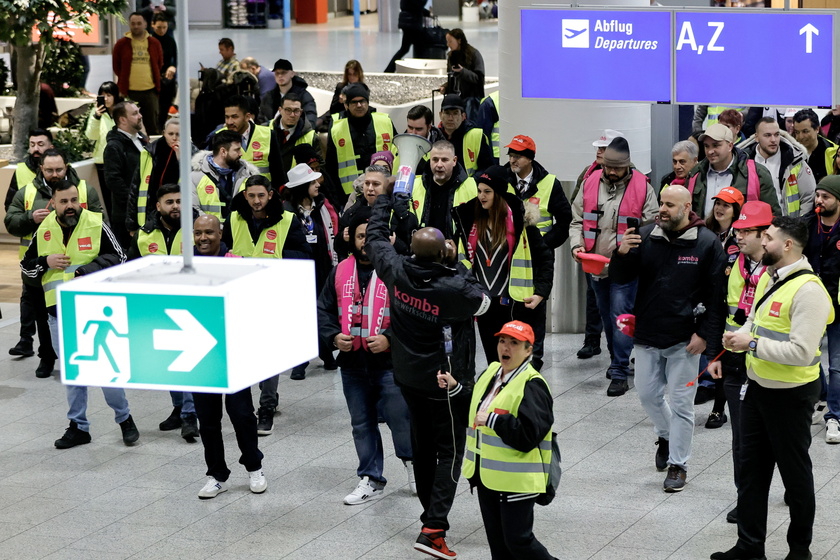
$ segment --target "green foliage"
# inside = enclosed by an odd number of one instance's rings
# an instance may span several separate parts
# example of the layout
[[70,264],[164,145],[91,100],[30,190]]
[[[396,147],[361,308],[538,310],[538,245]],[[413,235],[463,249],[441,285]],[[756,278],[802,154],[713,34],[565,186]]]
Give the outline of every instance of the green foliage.
[[15,45],[25,45],[31,41],[31,30],[35,26],[45,41],[53,41],[52,32],[65,29],[70,21],[88,30],[90,14],[108,15],[121,13],[128,5],[128,0],[8,0],[0,0],[0,12],[4,17],[0,19],[0,41],[10,42]]
[[86,119],[82,118],[75,124],[67,128],[61,129],[54,137],[53,142],[56,148],[63,152],[66,158],[69,163],[77,162],[90,157],[95,145],[94,141],[89,139],[84,132]]
[[54,43],[47,54],[41,73],[41,81],[50,85],[57,97],[76,97],[83,87],[84,70],[82,64],[82,55],[80,47],[74,41],[59,40]]

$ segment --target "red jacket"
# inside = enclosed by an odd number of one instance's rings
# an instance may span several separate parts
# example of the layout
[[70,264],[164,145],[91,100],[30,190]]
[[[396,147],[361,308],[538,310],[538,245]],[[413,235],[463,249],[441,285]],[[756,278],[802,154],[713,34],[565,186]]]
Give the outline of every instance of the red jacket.
[[[127,36],[120,39],[116,43],[113,51],[112,60],[113,71],[117,76],[117,83],[121,94],[124,96],[128,95],[129,87],[129,78],[131,69],[133,53],[131,43],[131,38]],[[161,72],[163,64],[163,51],[160,42],[149,34],[147,37],[151,67],[151,72],[155,86],[155,90],[160,91],[160,84]]]

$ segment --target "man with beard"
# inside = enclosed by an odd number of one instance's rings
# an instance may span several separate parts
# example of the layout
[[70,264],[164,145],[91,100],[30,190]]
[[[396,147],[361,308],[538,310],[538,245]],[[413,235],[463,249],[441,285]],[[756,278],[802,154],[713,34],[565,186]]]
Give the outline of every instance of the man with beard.
[[325,344],[339,348],[338,361],[344,394],[351,419],[353,437],[359,462],[357,470],[358,485],[344,500],[345,505],[358,505],[381,496],[387,481],[383,475],[384,458],[382,440],[378,424],[379,409],[391,431],[396,456],[402,460],[407,472],[410,491],[416,494],[412,456],[410,421],[406,402],[395,382],[390,349],[390,334],[389,300],[387,288],[377,275],[365,250],[366,232],[371,214],[370,206],[364,206],[356,212],[348,227],[351,240],[351,255],[332,270],[318,299],[319,333]]
[[[838,284],[840,280],[840,228],[837,223],[840,219],[840,176],[829,175],[820,181],[815,191],[815,211],[804,218],[808,234],[808,242],[803,251],[815,273],[819,276],[831,297],[836,317],[840,315],[840,306],[838,306]],[[823,394],[827,409],[824,416],[826,426],[825,441],[832,444],[840,443],[840,321],[835,320],[826,328],[828,360],[828,374],[823,373]],[[819,421],[818,414],[815,423]]]
[[[67,181],[55,186],[51,201],[54,211],[43,219],[20,265],[25,276],[32,280],[40,279],[43,287],[51,338],[57,356],[58,350],[57,288],[61,283],[125,262],[125,256],[116,238],[99,213],[83,209],[79,202],[78,188]],[[89,422],[86,415],[88,396],[87,386],[66,385],[70,424],[62,437],[54,442],[57,449],[66,449],[91,442]],[[120,426],[124,443],[131,447],[139,438],[139,433],[130,414],[128,402],[123,389],[103,386],[102,390],[108,405],[114,410],[115,420]]]
[[711,554],[712,560],[739,560],[764,558],[767,529],[768,496],[776,465],[783,480],[790,516],[787,538],[789,550],[786,560],[810,560],[815,514],[815,489],[809,448],[812,440],[810,428],[813,407],[819,396],[820,342],[826,327],[836,318],[830,296],[802,253],[808,242],[808,231],[805,222],[789,217],[775,217],[764,235],[762,244],[765,252],[762,262],[769,267],[756,286],[756,301],[746,322],[738,331],[724,333],[723,343],[728,350],[746,353],[748,383],[741,392],[741,483],[738,490],[738,542],[729,550]]
[[242,159],[253,164],[261,174],[278,185],[286,182],[286,168],[283,163],[280,146],[274,130],[268,126],[256,125],[253,120],[255,109],[250,108],[255,102],[251,99],[237,94],[225,100],[225,128],[241,135]]
[[783,215],[798,217],[808,214],[813,208],[816,179],[806,160],[808,153],[805,147],[786,132],[782,132],[776,119],[772,117],[763,117],[757,122],[755,135],[738,145],[738,148],[744,150],[748,157],[765,166],[770,172]]
[[[610,257],[621,244],[630,219],[643,223],[653,220],[657,210],[656,194],[644,175],[632,167],[629,146],[625,138],[618,136],[613,139],[603,152],[601,168],[593,171],[588,175],[573,202],[572,211],[573,218],[570,230],[570,241],[572,256],[581,263],[578,253],[585,252]],[[620,333],[616,324],[617,315],[630,313],[636,293],[636,279],[624,283],[617,282],[609,276],[609,264],[598,275],[586,273],[595,294],[611,357],[611,363],[607,371],[607,377],[612,379],[606,394],[612,397],[624,395],[629,388],[627,378],[630,373],[630,355],[632,351],[632,341]]]
[[807,108],[795,113],[793,117],[793,137],[806,149],[808,154],[807,161],[818,182],[828,175],[833,174],[833,164],[838,148],[837,144],[819,134],[820,130],[819,118],[813,109]]
[[633,338],[636,354],[635,386],[644,409],[653,422],[658,445],[655,463],[658,470],[669,469],[664,484],[664,492],[679,492],[685,487],[687,463],[690,457],[694,425],[694,400],[696,387],[692,380],[699,368],[700,354],[705,353],[711,361],[720,351],[720,334],[725,329],[724,269],[727,260],[717,236],[705,227],[702,220],[691,210],[691,195],[685,187],[672,185],[662,191],[657,223],[628,230],[611,261],[611,279],[619,283],[639,281],[634,310],[636,318]]
[[[106,185],[101,185],[111,228],[123,248],[128,248],[130,240],[128,225],[128,208],[131,186],[139,183],[139,172],[141,152],[148,143],[146,137],[142,135],[142,116],[136,104],[126,101],[116,104],[112,109],[112,114],[115,124],[114,128],[107,134],[107,142],[103,155]],[[110,199],[110,207],[106,204]]]
[[[157,198],[155,210],[148,214],[148,218],[142,228],[134,235],[128,255],[129,260],[151,255],[182,255],[182,234],[180,225],[181,209],[181,199],[179,184],[169,183],[160,186],[155,193]],[[176,391],[170,391],[173,410],[169,417],[159,424],[160,431],[169,431],[181,428],[181,437],[192,444],[199,433],[192,393]]]
[[[454,144],[446,140],[440,140],[431,147],[428,165],[423,173],[415,177],[407,212],[400,208],[400,200],[395,201],[394,213],[416,223],[415,227],[431,227],[437,229],[448,239],[456,237],[452,209],[461,204],[468,202],[477,197],[477,186],[474,179],[468,176],[463,168],[457,165],[458,160]],[[414,216],[407,216],[409,211]]]
[[353,191],[353,183],[370,163],[371,156],[377,152],[390,150],[396,130],[388,114],[373,112],[369,106],[369,90],[361,84],[356,83],[348,85],[345,89],[347,117],[333,121],[328,134],[326,163],[325,167],[335,184],[342,186],[345,200]]
[[[37,228],[52,211],[49,204],[54,190],[63,183],[77,185],[80,205],[94,212],[101,212],[102,208],[96,190],[80,180],[73,169],[68,166],[62,154],[54,148],[49,148],[38,158],[39,164],[38,173],[34,179],[16,193],[8,209],[4,221],[7,231],[11,234],[20,237],[19,260],[23,258]],[[39,341],[38,353],[40,362],[36,370],[36,378],[47,378],[51,376],[56,358],[50,338],[43,292],[40,282],[29,280],[23,275],[23,288],[20,303],[20,340],[16,346],[9,350],[10,355],[27,357],[33,355],[33,338],[37,330]]]
[[467,119],[465,100],[458,94],[447,94],[443,99],[440,112],[441,124],[439,129],[443,137],[454,145],[456,156],[469,177],[479,173],[494,163],[492,150],[487,137],[483,130]]
[[241,159],[242,150],[241,148],[242,136],[231,130],[223,130],[213,136],[212,145],[212,152],[200,151],[193,156],[190,180],[197,193],[197,208],[202,212],[216,216],[222,222],[226,221],[230,211],[230,203],[243,181],[251,176],[259,174],[258,169],[248,162]]
[[[256,175],[247,179],[243,190],[234,197],[231,206],[231,213],[222,235],[222,240],[234,255],[243,257],[312,259],[312,251],[305,235],[303,225],[295,214],[284,209],[280,198],[264,176]],[[258,418],[257,433],[262,436],[271,434],[273,430],[273,421],[279,401],[277,390],[279,379],[279,374],[260,382],[260,406],[257,414]]]
[[53,148],[53,138],[51,132],[46,129],[32,129],[29,134],[28,153],[24,160],[17,164],[15,172],[12,177],[6,196],[4,206],[7,212],[17,191],[34,180],[40,165],[40,160],[44,152],[48,149]]

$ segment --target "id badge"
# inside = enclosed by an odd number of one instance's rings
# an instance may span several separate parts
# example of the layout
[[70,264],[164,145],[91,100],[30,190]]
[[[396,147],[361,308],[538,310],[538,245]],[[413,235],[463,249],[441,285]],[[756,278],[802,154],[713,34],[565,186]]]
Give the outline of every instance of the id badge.
[[739,400],[744,401],[747,390],[748,384],[748,382],[745,382],[742,386],[740,390]]
[[509,297],[501,297],[500,300],[501,305],[508,306],[512,305],[512,299]]
[[317,235],[315,234],[306,234],[306,239],[307,243],[312,244],[316,244],[317,242]]

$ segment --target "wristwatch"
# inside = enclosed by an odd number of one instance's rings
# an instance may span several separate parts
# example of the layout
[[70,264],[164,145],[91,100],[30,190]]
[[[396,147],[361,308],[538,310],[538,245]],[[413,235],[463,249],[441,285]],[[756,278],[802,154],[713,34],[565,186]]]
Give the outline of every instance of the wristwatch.
[[757,339],[753,339],[748,343],[748,348],[750,352],[755,353],[757,348]]

